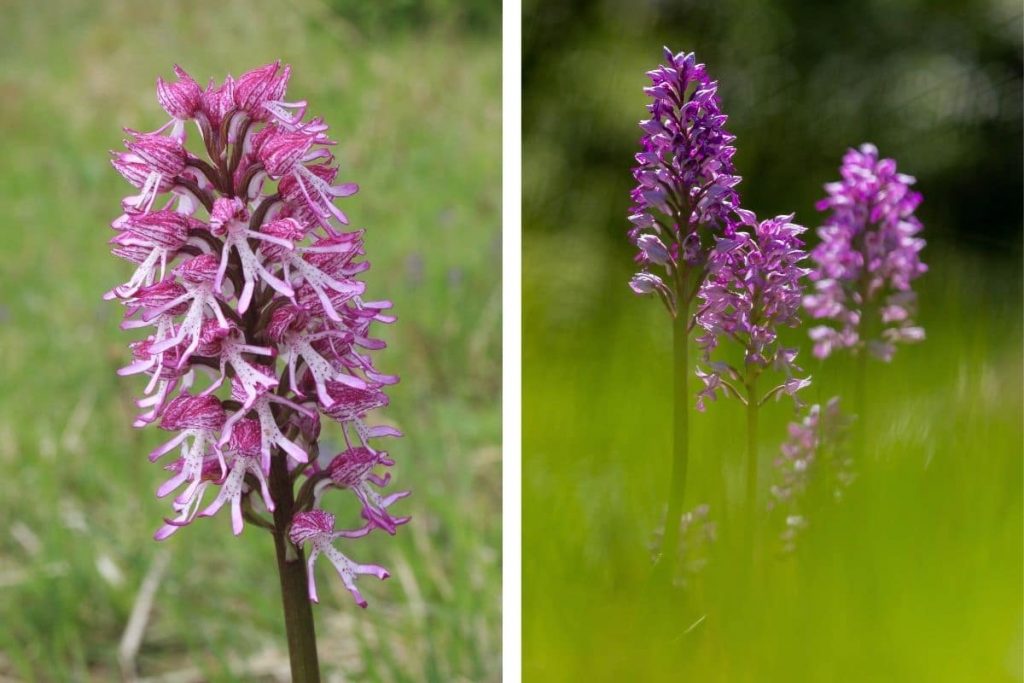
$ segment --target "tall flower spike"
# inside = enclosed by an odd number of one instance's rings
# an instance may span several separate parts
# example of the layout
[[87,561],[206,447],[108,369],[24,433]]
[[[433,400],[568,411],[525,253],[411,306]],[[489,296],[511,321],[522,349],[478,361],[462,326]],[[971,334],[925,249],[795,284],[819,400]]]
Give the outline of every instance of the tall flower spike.
[[885,361],[891,360],[897,343],[921,341],[925,335],[923,328],[912,322],[917,302],[911,282],[928,270],[919,258],[926,241],[917,236],[923,227],[914,214],[922,199],[920,194],[911,190],[915,178],[897,172],[894,159],[880,159],[875,145],[863,144],[858,150],[850,149],[843,158],[839,181],[826,184],[827,197],[817,203],[818,210],[831,212],[818,230],[822,242],[810,253],[815,265],[810,275],[815,290],[804,298],[803,305],[812,317],[828,323],[810,329],[815,357],[826,358],[836,349],[849,348],[868,352]]
[[[714,243],[714,236],[733,234],[736,211],[743,215],[735,188],[741,179],[735,174],[732,162],[734,137],[723,128],[727,118],[721,111],[716,82],[710,79],[703,64],[698,64],[693,53],[675,54],[664,48],[665,63],[647,74],[652,84],[643,91],[652,99],[647,108],[650,116],[639,124],[643,135],[633,174],[637,184],[631,194],[629,238],[638,249],[636,261],[642,267],[629,284],[637,294],[658,293],[672,315],[682,308],[677,301],[680,288],[675,284],[682,270],[692,270],[699,274]],[[681,296],[692,297],[696,289],[685,282]]]
[[652,84],[643,90],[650,99],[647,116],[639,125],[643,133],[632,173],[636,184],[631,194],[628,237],[637,249],[635,260],[641,269],[628,283],[634,292],[642,295],[657,294],[673,320],[673,424],[672,461],[664,540],[656,561],[659,580],[670,580],[673,574],[684,500],[689,457],[690,335],[695,325],[694,300],[708,273],[708,259],[718,237],[732,238],[736,221],[750,216],[741,207],[736,187],[741,179],[735,172],[732,161],[734,137],[723,128],[728,118],[722,113],[717,84],[692,53],[674,53],[665,47],[663,64],[646,74]]
[[[388,575],[380,566],[354,564],[331,545],[338,538],[358,539],[377,527],[392,535],[410,518],[393,516],[388,508],[409,492],[379,493],[391,476],[372,471],[395,463],[371,445],[376,438],[401,436],[396,428],[367,422],[368,412],[388,406],[386,387],[399,379],[376,369],[374,356],[385,344],[374,336],[374,325],[393,323],[389,301],[364,301],[366,261],[362,230],[345,230],[347,218],[333,201],[356,193],[356,184],[339,184],[327,126],[321,118],[306,119],[306,103],[286,100],[291,67],[275,62],[204,87],[178,66],[173,80],[157,79],[156,96],[171,120],[150,134],[128,131],[127,150],[113,155],[114,168],[135,188],[112,225],[112,254],[130,263],[133,272],[105,295],[124,306],[123,329],[144,331],[130,346],[133,359],[118,374],[143,376],[146,382],[134,427],[156,424],[173,435],[149,455],[153,462],[166,457],[167,480],[158,487],[157,497],[169,497],[170,510],[154,537],[162,541],[196,520],[229,509],[233,533],[240,534],[245,523],[274,530],[282,573],[295,550],[286,539],[311,543],[309,567],[320,554],[327,555],[360,605],[367,605],[354,584],[357,574]],[[318,509],[324,493],[344,488],[354,531],[334,531],[334,516]],[[283,582],[285,604],[317,599],[311,568],[307,592],[301,582]],[[332,463],[320,453],[319,438],[334,421],[334,440],[349,447]],[[186,145],[192,123],[199,132],[200,144]],[[290,619],[303,612],[292,605],[286,611]],[[289,631],[312,632],[289,622]],[[204,149],[204,157],[187,149]]]

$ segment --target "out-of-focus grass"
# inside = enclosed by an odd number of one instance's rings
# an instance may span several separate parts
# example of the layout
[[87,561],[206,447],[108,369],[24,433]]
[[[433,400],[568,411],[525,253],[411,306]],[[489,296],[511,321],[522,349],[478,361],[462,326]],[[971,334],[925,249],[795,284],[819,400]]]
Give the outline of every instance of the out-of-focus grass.
[[166,507],[152,495],[163,472],[144,458],[161,433],[131,430],[131,398],[143,385],[113,374],[128,358],[117,306],[98,297],[129,271],[107,252],[108,226],[128,188],[108,164],[107,150],[120,147],[122,126],[152,131],[167,119],[155,101],[154,81],[178,62],[203,82],[280,58],[294,66],[290,92],[333,126],[344,179],[360,182],[362,191],[344,205],[355,227],[366,227],[370,293],[394,300],[400,322],[382,333],[390,344],[378,364],[403,376],[385,416],[408,435],[393,445],[397,483],[415,490],[402,509],[415,517],[395,538],[373,535],[347,548],[355,559],[389,565],[394,578],[382,584],[362,582],[372,607],[361,612],[323,567],[317,616],[324,669],[354,680],[495,680],[500,667],[500,550],[499,291],[500,65],[498,37],[433,34],[367,39],[316,2],[8,2],[0,28],[0,203],[5,209],[0,235],[0,533],[0,676],[46,681],[117,679],[117,645],[142,578],[160,550],[171,553],[138,661],[142,675],[196,666],[206,680],[253,680],[225,661],[281,652],[284,640],[271,538],[253,526],[234,539],[226,517],[201,521],[161,545],[150,539]]
[[[530,233],[524,255],[524,677],[529,680],[872,681],[1020,681],[1022,676],[1022,512],[1021,277],[1019,258],[975,257],[934,244],[924,253],[933,268],[921,281],[921,319],[929,335],[925,344],[900,349],[892,365],[872,365],[870,441],[877,456],[856,462],[857,477],[842,504],[808,512],[809,526],[792,556],[775,553],[779,522],[763,514],[760,532],[764,550],[752,568],[736,540],[742,515],[744,436],[742,406],[721,399],[692,420],[692,458],[686,508],[706,502],[720,531],[707,565],[685,591],[669,593],[650,585],[649,541],[665,504],[670,457],[671,345],[668,317],[656,300],[639,300],[627,290],[629,255],[587,235],[572,232],[552,237]],[[771,466],[793,410],[785,401],[765,407],[761,435],[761,502],[766,501]],[[806,362],[816,381],[807,398],[821,402],[836,394],[850,396],[851,361]]]

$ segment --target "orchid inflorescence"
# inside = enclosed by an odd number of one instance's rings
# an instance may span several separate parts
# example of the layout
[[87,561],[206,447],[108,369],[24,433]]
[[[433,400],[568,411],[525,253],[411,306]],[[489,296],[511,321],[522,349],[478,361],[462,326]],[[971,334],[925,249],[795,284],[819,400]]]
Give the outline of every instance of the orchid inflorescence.
[[776,481],[770,488],[768,510],[782,510],[785,514],[784,530],[780,534],[784,552],[794,550],[797,536],[808,524],[805,508],[811,489],[815,489],[831,500],[840,501],[856,477],[853,460],[849,452],[848,433],[852,419],[841,410],[840,397],[833,397],[823,405],[813,403],[800,419],[789,423],[787,437],[773,463]]
[[[719,238],[709,260],[709,274],[698,294],[701,301],[696,320],[704,332],[697,340],[709,369],[697,368],[696,373],[705,386],[698,394],[697,409],[703,411],[705,398],[715,399],[719,390],[723,390],[742,402],[754,401],[759,405],[770,398],[788,395],[796,400],[796,392],[810,385],[810,377],[796,377],[801,370],[796,364],[797,349],[780,344],[777,330],[781,327],[798,327],[802,280],[808,271],[799,265],[806,254],[799,236],[806,230],[793,222],[789,215],[752,223],[748,232],[737,230],[732,238]],[[711,361],[712,355],[722,337],[735,341],[744,353],[744,370],[739,369],[724,361]],[[782,375],[782,382],[761,395],[744,395],[739,386],[753,387],[761,373],[771,369]]]
[[[728,117],[721,112],[716,82],[710,79],[703,64],[697,63],[694,54],[676,53],[664,48],[666,64],[647,73],[653,84],[643,90],[653,100],[647,106],[650,116],[639,123],[644,135],[632,174],[637,183],[631,194],[629,238],[638,250],[636,258],[642,269],[631,279],[630,286],[638,294],[658,293],[673,317],[687,303],[695,294],[716,236],[731,237],[734,232],[736,212],[747,215],[739,206],[739,197],[735,189],[741,178],[733,173],[734,137],[723,128]],[[696,275],[691,282],[682,280],[690,271]],[[654,269],[662,271],[665,277],[655,273]]]
[[914,177],[897,172],[895,160],[879,158],[878,149],[870,143],[846,152],[840,169],[841,181],[826,184],[827,197],[818,202],[817,209],[831,212],[818,232],[822,242],[810,254],[816,265],[810,275],[815,291],[804,298],[804,305],[812,317],[832,323],[813,327],[810,331],[815,356],[822,358],[841,348],[863,349],[885,362],[891,360],[897,343],[921,341],[925,331],[912,321],[917,301],[911,282],[928,270],[918,257],[926,242],[918,236],[923,227],[914,214],[923,197],[910,189],[915,182]]
[[[371,265],[363,258],[362,232],[337,228],[349,221],[334,201],[355,194],[357,185],[339,182],[325,122],[320,118],[305,119],[307,103],[284,100],[291,69],[276,62],[203,88],[178,66],[175,83],[157,79],[157,99],[172,119],[155,133],[128,131],[127,152],[114,153],[113,165],[139,192],[122,200],[122,215],[114,221],[113,253],[137,266],[129,279],[106,294],[125,305],[124,329],[148,328],[148,336],[131,344],[134,361],[119,373],[149,375],[135,427],[154,424],[177,435],[149,455],[152,462],[174,453],[166,468],[172,475],[157,491],[159,498],[173,494],[173,514],[155,534],[158,540],[230,503],[233,532],[240,534],[246,521],[274,529],[260,513],[275,510],[273,471],[283,472],[289,495],[299,485],[287,531],[294,544],[310,543],[309,597],[317,601],[311,562],[324,553],[360,604],[367,605],[353,583],[358,573],[387,578],[384,568],[353,563],[331,544],[338,538],[357,538],[379,528],[392,535],[409,517],[393,517],[388,508],[408,491],[382,495],[374,489],[388,485],[391,475],[376,473],[394,462],[371,444],[377,438],[401,436],[393,427],[366,423],[366,413],[389,404],[384,389],[399,378],[376,371],[371,354],[385,345],[370,334],[373,323],[392,324],[391,302],[364,300],[365,283],[358,278]],[[335,516],[317,508],[327,489],[348,489],[362,508],[362,526],[353,530],[334,530]],[[332,458],[319,453],[321,415],[340,423],[345,449]],[[207,158],[195,155],[186,146],[186,122],[196,123]],[[214,490],[212,502],[204,506],[205,493]]]

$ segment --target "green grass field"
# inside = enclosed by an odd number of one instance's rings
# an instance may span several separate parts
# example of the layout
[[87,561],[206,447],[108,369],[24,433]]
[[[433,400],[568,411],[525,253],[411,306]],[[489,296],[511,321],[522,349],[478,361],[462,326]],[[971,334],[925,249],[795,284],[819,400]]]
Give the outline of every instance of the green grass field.
[[163,433],[131,430],[132,399],[144,382],[114,375],[129,358],[118,305],[99,299],[129,268],[108,253],[109,225],[128,187],[109,165],[107,151],[121,147],[121,126],[152,131],[167,119],[155,100],[154,81],[178,62],[202,82],[279,59],[292,64],[291,99],[303,99],[332,126],[344,177],[360,183],[362,192],[344,205],[355,226],[365,228],[373,297],[393,299],[400,322],[384,333],[391,347],[378,359],[381,370],[402,374],[385,415],[408,435],[393,445],[396,481],[415,493],[401,508],[415,519],[394,538],[374,534],[350,549],[359,560],[387,565],[394,575],[388,583],[363,582],[371,608],[359,611],[335,577],[320,566],[321,605],[315,608],[322,662],[329,680],[497,681],[500,669],[500,160],[500,55],[498,38],[439,32],[368,38],[315,2],[144,3],[68,1],[7,4],[0,27],[0,131],[0,202],[6,213],[0,231],[0,543],[0,680],[105,681],[119,679],[118,645],[141,583],[162,552],[169,557],[135,663],[142,677],[178,671],[180,680],[271,680],[287,659],[271,537],[253,526],[235,539],[226,515],[198,522],[161,545],[150,539],[166,508],[153,494],[163,472],[144,457]]
[[[671,446],[671,334],[666,313],[656,300],[640,300],[628,290],[629,251],[571,230],[552,238],[536,232],[524,239],[524,605],[524,679],[534,681],[700,681],[743,682],[1020,681],[1022,677],[1022,504],[1021,287],[1020,254],[976,256],[933,242],[924,254],[932,269],[919,283],[926,343],[900,349],[892,365],[872,364],[869,447],[876,455],[855,463],[856,479],[841,504],[808,511],[809,525],[792,555],[775,552],[780,520],[764,514],[758,529],[763,551],[752,566],[736,541],[742,518],[745,437],[742,406],[720,400],[692,419],[691,466],[686,508],[707,502],[719,537],[706,553],[707,565],[679,592],[653,586],[648,546],[666,502]],[[850,393],[853,363],[845,359],[814,362],[804,342],[806,367],[815,377],[807,398],[814,402]],[[761,503],[766,500],[770,466],[793,414],[790,403],[765,406],[760,437]]]

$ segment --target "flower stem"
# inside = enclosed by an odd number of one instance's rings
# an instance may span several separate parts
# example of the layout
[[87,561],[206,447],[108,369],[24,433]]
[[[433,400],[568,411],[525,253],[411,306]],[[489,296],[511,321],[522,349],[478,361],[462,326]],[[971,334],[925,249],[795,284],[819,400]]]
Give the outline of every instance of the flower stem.
[[679,539],[679,522],[681,517],[685,491],[688,463],[689,413],[689,337],[690,301],[687,295],[684,276],[677,279],[677,315],[673,322],[673,357],[674,405],[673,457],[667,513],[665,521],[665,531],[659,564],[659,572],[669,583],[674,575]]
[[287,468],[285,455],[277,451],[272,459],[269,484],[275,505],[274,516],[274,538],[282,596],[292,679],[293,683],[319,683],[320,679],[313,614],[308,594],[306,562],[302,549],[291,543],[287,536],[287,529],[292,519],[294,510],[294,494]]
[[757,380],[754,376],[746,382],[747,396],[746,412],[747,416],[747,465],[746,488],[746,530],[749,548],[753,549],[754,527],[756,520],[756,513],[758,478],[758,425],[759,409],[757,393]]
[[861,348],[857,356],[855,372],[854,403],[857,418],[854,424],[854,435],[857,457],[863,460],[866,455],[867,411],[867,388],[868,354],[866,348]]

